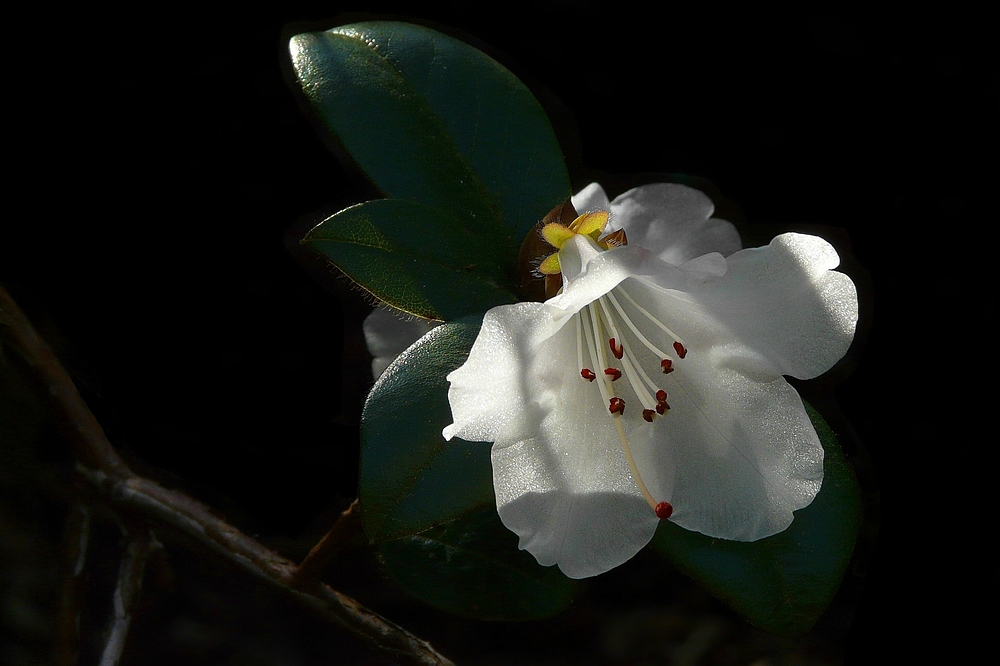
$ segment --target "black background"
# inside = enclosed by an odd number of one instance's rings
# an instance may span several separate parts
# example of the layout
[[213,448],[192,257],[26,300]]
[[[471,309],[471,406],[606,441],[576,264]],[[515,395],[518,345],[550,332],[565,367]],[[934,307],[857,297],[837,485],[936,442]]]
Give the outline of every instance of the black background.
[[[468,41],[501,61],[529,86],[549,113],[566,156],[575,189],[598,179],[612,195],[671,173],[691,174],[713,183],[721,215],[736,221],[748,245],[762,244],[784,230],[819,233],[835,244],[859,289],[862,315],[855,347],[828,378],[800,387],[841,434],[864,490],[869,514],[837,610],[839,620],[821,623],[827,654],[864,664],[875,650],[905,650],[917,636],[948,636],[953,650],[965,650],[984,617],[971,600],[998,584],[988,549],[976,545],[986,517],[989,440],[968,427],[996,392],[977,383],[987,369],[988,320],[996,310],[987,254],[995,245],[995,187],[987,177],[995,151],[996,77],[988,63],[995,50],[980,35],[981,17],[804,11],[792,14],[669,7],[650,12],[625,3],[537,1],[528,6],[454,4],[429,9],[288,2],[279,8],[40,16],[28,23],[8,102],[24,119],[10,134],[31,149],[16,155],[8,216],[0,229],[0,276],[58,350],[115,445],[143,472],[195,494],[295,560],[357,492],[358,417],[370,379],[360,324],[371,304],[334,270],[298,250],[294,242],[323,215],[378,195],[351,166],[338,161],[308,121],[287,68],[287,37],[367,18],[410,18]],[[500,631],[510,638],[489,648],[499,655],[532,654],[544,640],[528,625],[480,626],[406,604],[370,561],[331,579],[465,663],[477,663],[474,642]],[[585,588],[592,604],[656,604],[663,590],[614,592],[614,586],[660,565],[646,557]],[[137,626],[136,641],[158,642],[155,618],[170,618],[161,600]],[[57,539],[59,501],[49,499],[52,517],[33,517]],[[556,634],[534,654],[560,654]],[[343,659],[361,661],[367,653],[355,645]]]

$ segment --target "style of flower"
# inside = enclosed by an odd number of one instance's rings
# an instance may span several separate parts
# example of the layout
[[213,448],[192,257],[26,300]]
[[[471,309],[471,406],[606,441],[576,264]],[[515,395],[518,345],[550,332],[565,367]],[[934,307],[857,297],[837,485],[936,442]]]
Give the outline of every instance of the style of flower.
[[538,266],[543,273],[561,272],[562,290],[544,303],[525,302],[493,308],[487,314],[466,363],[448,375],[453,423],[442,431],[446,439],[492,442],[494,486],[500,519],[543,566],[557,564],[568,577],[583,579],[623,564],[649,542],[662,518],[713,537],[750,542],[779,532],[791,525],[794,511],[809,505],[823,484],[823,450],[800,399],[782,375],[811,379],[827,370],[844,355],[853,338],[858,315],[855,285],[846,275],[832,271],[840,261],[833,247],[819,237],[791,233],[778,236],[766,247],[742,250],[733,225],[711,217],[714,205],[702,192],[674,183],[638,187],[609,202],[601,186],[593,184],[571,199],[575,209],[583,213],[570,224],[550,223],[540,231],[554,252]]

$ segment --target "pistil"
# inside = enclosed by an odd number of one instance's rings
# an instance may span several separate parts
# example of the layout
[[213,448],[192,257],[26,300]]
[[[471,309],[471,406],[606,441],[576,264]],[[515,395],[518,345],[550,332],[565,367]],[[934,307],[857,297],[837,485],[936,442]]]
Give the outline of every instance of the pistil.
[[[627,315],[613,294],[608,293],[610,304],[603,297],[590,304],[575,317],[578,362],[582,378],[590,382],[600,379],[598,387],[619,437],[620,444],[633,478],[642,496],[661,520],[669,516],[673,509],[665,510],[669,503],[656,500],[648,490],[638,470],[622,420],[626,409],[626,400],[616,393],[613,383],[624,376],[636,399],[640,402],[642,419],[649,424],[668,410],[665,391],[657,387],[642,368],[638,360],[626,346],[616,322],[616,313],[648,350],[661,357],[666,355],[646,339]],[[621,368],[608,365],[608,352],[621,363]],[[590,367],[584,367],[584,343],[589,356]],[[591,367],[605,368],[600,377]],[[602,340],[608,340],[608,348],[603,347]]]

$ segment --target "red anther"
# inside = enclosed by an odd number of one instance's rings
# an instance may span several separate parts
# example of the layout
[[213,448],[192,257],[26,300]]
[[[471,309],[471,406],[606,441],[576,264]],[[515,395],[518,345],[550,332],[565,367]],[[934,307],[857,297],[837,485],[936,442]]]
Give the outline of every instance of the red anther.
[[612,352],[617,359],[622,359],[624,352],[623,346],[619,342],[616,346],[616,338],[609,338],[609,345]]
[[651,423],[654,420],[655,414],[654,410],[648,409],[643,409],[642,414],[644,420]]
[[672,363],[671,359],[663,359],[661,362],[661,368],[664,374],[670,374],[673,370]]
[[661,502],[657,504],[654,510],[656,515],[659,519],[664,520],[668,519],[672,514],[673,508],[671,504],[665,501],[661,501]]
[[596,374],[591,370],[587,368],[583,368],[581,371],[581,376],[588,381],[592,382],[596,378]]
[[617,397],[614,397],[610,399],[609,411],[613,414],[623,415],[625,407],[625,404],[623,400]]
[[621,370],[615,368],[609,367],[604,370],[605,374],[611,377],[611,381],[613,382],[619,379],[622,375]]
[[667,394],[665,390],[660,389],[656,393],[655,397],[656,397],[657,402],[665,402],[668,398]]
[[657,413],[661,415],[665,414],[670,408],[668,404],[664,401],[657,403],[656,408]]
[[685,358],[687,353],[687,349],[679,342],[675,341],[673,344],[673,348],[681,359]]

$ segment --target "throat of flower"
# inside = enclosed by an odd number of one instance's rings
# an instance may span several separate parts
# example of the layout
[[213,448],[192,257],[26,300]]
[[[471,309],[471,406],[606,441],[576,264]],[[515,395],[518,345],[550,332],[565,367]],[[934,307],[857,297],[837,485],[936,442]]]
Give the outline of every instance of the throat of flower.
[[[617,433],[621,448],[639,492],[660,519],[668,519],[674,509],[668,502],[656,500],[644,482],[635,461],[623,421],[627,412],[637,427],[647,427],[669,411],[667,391],[654,383],[631,348],[633,342],[660,359],[660,369],[665,375],[673,372],[675,362],[687,356],[687,349],[682,340],[647,310],[640,305],[620,286],[587,306],[576,315],[577,358],[580,377],[589,383],[595,382]],[[674,355],[668,354],[650,341],[666,333],[673,341]],[[625,307],[638,311],[638,316],[630,317]],[[630,335],[628,342],[622,335],[626,330]],[[640,413],[643,422],[637,422]],[[648,359],[649,354],[644,352],[643,356]]]

